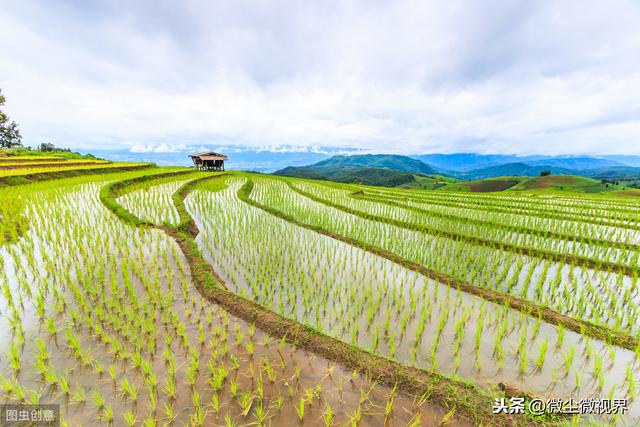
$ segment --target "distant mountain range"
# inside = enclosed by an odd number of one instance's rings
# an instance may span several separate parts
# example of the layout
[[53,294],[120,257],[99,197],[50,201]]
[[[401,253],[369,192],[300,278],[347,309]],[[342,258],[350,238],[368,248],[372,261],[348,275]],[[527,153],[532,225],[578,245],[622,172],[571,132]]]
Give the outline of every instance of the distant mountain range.
[[462,153],[454,154],[428,154],[411,156],[441,170],[453,172],[467,172],[513,163],[525,164],[531,166],[551,166],[572,169],[589,169],[613,166],[640,166],[640,156],[605,156],[601,157],[583,156],[524,156]]
[[[323,147],[306,148],[287,146],[261,149],[237,146],[213,146],[207,147],[187,147],[171,151],[136,151],[132,149],[101,149],[88,151],[99,157],[116,161],[143,161],[154,162],[160,165],[191,165],[188,154],[198,151],[209,150],[226,153],[229,157],[226,167],[230,169],[250,170],[268,173],[291,166],[319,168],[367,168],[384,169],[428,175],[437,174],[466,180],[509,175],[536,176],[543,170],[550,169],[553,174],[574,174],[608,179],[640,175],[640,156],[611,155],[605,156],[524,156],[468,153],[411,155],[412,156],[363,154],[360,150],[353,148]],[[321,175],[329,174],[330,170],[324,170]],[[337,172],[332,172],[334,176],[342,174]],[[314,172],[307,170],[306,174]]]
[[436,174],[436,170],[423,162],[406,156],[394,155],[377,155],[367,154],[346,156],[342,155],[335,156],[312,165],[299,167],[288,167],[275,172],[276,175],[316,179],[322,179],[340,182],[352,183],[356,182],[361,184],[394,187],[411,183],[416,181],[414,174],[425,175]]
[[301,166],[327,159],[337,154],[348,153],[361,153],[355,149],[345,149],[333,147],[317,147],[313,149],[302,149],[298,147],[279,149],[260,149],[237,146],[222,146],[213,145],[204,147],[187,147],[170,151],[136,151],[128,149],[76,149],[82,153],[92,153],[98,157],[114,161],[152,162],[162,166],[193,166],[189,154],[202,151],[215,151],[228,155],[229,159],[226,163],[227,169],[255,171],[268,173],[289,166]]
[[273,173],[277,175],[311,179],[319,179],[347,183],[358,183],[367,185],[395,187],[410,183],[415,182],[414,173],[382,168],[356,167],[288,167]]
[[499,165],[476,169],[464,172],[450,171],[448,173],[457,178],[470,180],[481,179],[503,176],[539,176],[542,172],[547,170],[554,174],[571,174],[570,169],[562,167],[556,166],[553,167],[545,165],[533,165],[520,162],[513,162]]
[[[343,182],[364,182],[365,174],[368,181],[374,180],[375,173],[366,169],[385,170],[394,170],[405,174],[430,175],[440,175],[465,180],[473,180],[505,176],[539,176],[544,170],[556,175],[577,175],[601,179],[640,178],[640,168],[625,165],[617,160],[585,156],[575,157],[548,157],[538,156],[522,157],[499,155],[456,154],[450,155],[428,155],[412,157],[396,155],[367,154],[365,155],[335,156],[311,165],[296,167],[288,167],[277,171],[273,174],[288,176],[333,180]],[[392,178],[410,181],[408,176],[401,178],[397,174]],[[470,165],[482,165],[486,166],[469,169]],[[428,164],[420,159],[429,159],[434,163]]]
[[509,163],[485,168],[475,169],[467,172],[447,171],[451,176],[461,179],[468,180],[490,178],[502,176],[538,176],[544,171],[548,171],[554,175],[575,175],[601,179],[616,179],[631,178],[636,179],[640,177],[640,168],[636,167],[625,166],[606,159],[595,159],[581,158],[574,161],[571,159],[562,159],[558,158],[533,161],[528,163],[522,162]]
[[[488,155],[469,153],[457,153],[455,154],[433,154],[415,155],[411,156],[441,170],[448,171],[469,171],[475,169],[486,168],[503,164],[522,161],[520,157],[513,155]],[[543,156],[532,157],[531,160],[543,158]]]
[[434,174],[438,172],[432,167],[419,160],[407,156],[382,154],[365,154],[361,155],[338,155],[311,165],[315,168],[360,168],[364,167],[371,168],[380,168],[424,174]]

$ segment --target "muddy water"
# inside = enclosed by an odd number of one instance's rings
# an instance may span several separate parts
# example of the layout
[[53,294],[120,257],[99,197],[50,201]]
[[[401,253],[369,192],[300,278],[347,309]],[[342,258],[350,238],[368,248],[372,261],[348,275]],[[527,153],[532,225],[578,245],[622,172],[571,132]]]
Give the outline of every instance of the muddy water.
[[[530,317],[454,290],[356,248],[290,224],[240,202],[234,195],[241,182],[230,181],[230,189],[216,194],[194,192],[187,200],[187,207],[196,220],[201,231],[198,240],[218,272],[222,272],[231,288],[284,315],[323,330],[335,337],[408,364],[470,379],[486,385],[504,381],[548,398],[626,397],[628,390],[625,373],[629,369],[633,377],[637,376],[639,367],[634,353],[565,331]],[[640,405],[633,401],[627,419],[636,422],[640,413]],[[421,337],[417,338],[424,312],[425,324]],[[406,311],[410,312],[407,321],[402,320]],[[376,308],[370,315],[369,306]]]
[[[113,425],[125,425],[123,414],[130,410],[138,425],[149,418],[163,424],[172,420],[174,425],[193,424],[198,407],[202,408],[204,425],[223,425],[226,417],[241,425],[257,422],[261,411],[265,413],[265,425],[323,425],[322,416],[331,407],[337,424],[359,416],[364,427],[384,425],[385,409],[391,390],[324,360],[274,340],[202,299],[190,282],[188,268],[176,245],[161,232],[136,230],[127,227],[103,208],[97,197],[99,184],[70,187],[64,191],[33,195],[35,200],[30,213],[33,227],[19,243],[0,249],[3,267],[0,277],[0,285],[12,299],[2,298],[0,322],[3,356],[0,360],[0,371],[7,380],[15,375],[20,388],[28,396],[43,403],[59,403],[67,426],[109,424],[109,414],[113,414]],[[437,425],[447,412],[426,403],[419,406],[413,398],[395,393],[393,409],[387,418],[387,425],[405,425],[418,416],[425,425]],[[9,364],[8,350],[12,342],[18,347],[21,367],[17,373]],[[35,369],[38,358],[55,373],[56,381],[48,381]],[[216,371],[226,370],[228,374],[215,393],[209,366]],[[18,333],[11,333],[9,326],[11,307],[19,314]],[[138,390],[135,401],[123,393],[124,378]],[[167,392],[172,364],[175,368],[175,397]],[[200,361],[194,376],[188,373],[195,357]],[[104,397],[105,406],[94,404],[95,393]],[[41,341],[46,349],[47,358],[38,357]],[[4,402],[16,401],[16,393],[4,395]],[[44,300],[42,318],[38,312],[38,298]],[[76,339],[80,344],[79,353],[73,351],[71,343]],[[304,398],[303,420],[296,409]],[[216,415],[212,398],[215,394],[220,405]],[[137,354],[148,366],[136,367]],[[453,425],[466,425],[455,417]],[[69,393],[65,392],[65,380],[69,385]]]

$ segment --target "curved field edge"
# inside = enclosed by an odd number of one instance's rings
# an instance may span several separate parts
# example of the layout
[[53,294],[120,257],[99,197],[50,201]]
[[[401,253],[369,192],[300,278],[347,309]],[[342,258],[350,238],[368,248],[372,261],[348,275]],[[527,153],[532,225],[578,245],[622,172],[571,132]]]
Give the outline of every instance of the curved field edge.
[[[195,186],[205,181],[225,177],[226,173],[193,180],[184,185],[173,194],[173,202],[180,215],[180,222],[177,226],[155,225],[137,218],[117,203],[116,199],[118,192],[127,186],[141,182],[142,177],[121,181],[104,186],[101,191],[100,198],[104,205],[124,222],[132,226],[161,229],[176,240],[189,264],[194,285],[204,297],[220,306],[232,314],[250,323],[254,323],[257,327],[275,337],[287,340],[291,344],[357,371],[367,373],[375,380],[393,387],[397,384],[399,389],[416,396],[428,396],[428,400],[446,408],[455,409],[455,414],[468,419],[479,425],[536,425],[549,421],[544,417],[536,418],[493,415],[491,410],[495,397],[504,394],[498,390],[485,391],[472,383],[412,367],[406,366],[328,336],[315,329],[279,315],[226,289],[223,282],[203,256],[194,238],[199,232],[193,219],[186,209],[184,199]],[[168,173],[153,176],[172,176]]]
[[394,225],[405,229],[464,242],[506,251],[521,255],[534,257],[551,261],[597,269],[603,271],[621,272],[626,275],[632,275],[639,272],[639,268],[621,264],[601,261],[595,261],[590,258],[536,249],[488,239],[428,227],[371,214],[354,209],[326,200],[292,185],[291,180],[284,180],[289,188],[299,194],[312,200],[325,205],[362,218],[383,223]]
[[[402,364],[368,352],[330,337],[326,338],[331,341],[335,341],[359,353],[392,366],[388,369],[397,369],[391,377],[379,377],[380,380],[390,385],[397,384],[404,387],[407,391],[414,393],[421,393],[420,387],[416,388],[412,381],[422,382],[427,390],[432,390],[441,382],[446,382],[445,387],[466,387],[479,393],[475,400],[467,402],[471,404],[471,412],[478,410],[478,399],[480,399],[480,404],[486,407],[487,403],[482,403],[482,399],[486,399],[488,391],[479,389],[475,384],[464,381],[459,378],[452,378],[433,372],[406,366]],[[322,228],[303,223],[290,216],[268,206],[263,205],[250,198],[254,183],[249,176],[245,176],[246,182],[238,191],[238,198],[248,204],[295,225],[335,239],[382,257],[424,275],[424,267],[411,263],[396,255],[365,243],[328,231]],[[492,425],[498,425],[495,416],[491,413],[482,413],[487,417],[483,422]],[[437,403],[450,407],[451,401],[445,392],[444,396],[438,396]],[[511,389],[510,394],[528,397],[532,395],[520,390]],[[541,418],[527,420],[528,423],[543,423],[550,420]],[[363,371],[370,371],[371,367],[367,365],[368,361],[359,365]],[[439,280],[438,276],[430,278]],[[344,364],[344,360],[336,360]],[[416,381],[416,374],[420,379]],[[500,383],[501,388],[506,387]],[[477,417],[473,420],[478,422]],[[449,283],[445,284],[454,287]],[[517,422],[524,422],[522,419]],[[404,376],[408,374],[408,379]]]
[[45,168],[56,167],[82,166],[84,165],[89,166],[93,165],[100,166],[114,163],[109,161],[86,161],[82,162],[78,161],[69,161],[67,162],[56,162],[50,163],[44,162],[28,163],[22,162],[14,164],[6,163],[0,163],[0,170],[28,169],[30,168],[37,167]]
[[[523,313],[543,320],[548,323],[568,329],[573,331],[635,352],[640,342],[637,338],[589,322],[565,315],[551,309],[520,298],[508,295],[501,292],[486,288],[482,288],[427,268],[422,265],[408,260],[396,254],[372,245],[344,236],[323,228],[301,222],[295,218],[273,208],[260,204],[249,197],[253,187],[253,182],[249,178],[238,194],[240,199],[273,215],[305,228],[309,229],[368,251],[455,289],[477,296],[489,301],[506,306]],[[320,198],[318,202],[323,203]]]
[[[523,233],[541,237],[550,237],[579,243],[582,237],[572,234],[561,233],[549,230],[540,230],[512,224],[503,224],[488,220],[484,220],[433,211],[406,204],[378,195],[368,194],[361,190],[350,193],[350,198],[385,204],[393,207],[397,207],[435,218],[439,218],[490,227],[499,228],[503,228],[505,231]],[[597,238],[597,237],[588,236],[584,238],[584,242],[588,244],[606,245],[616,248],[628,250],[640,250],[640,245]]]
[[64,162],[68,160],[63,157],[56,157],[34,156],[7,156],[0,153],[0,164],[9,163],[27,163],[50,162]]
[[152,227],[156,225],[145,221],[141,220],[119,204],[115,199],[122,194],[126,187],[168,177],[179,177],[188,174],[193,173],[193,170],[183,170],[185,171],[170,172],[150,175],[146,175],[112,183],[102,187],[99,197],[102,203],[110,210],[126,223],[137,226]]
[[148,169],[156,166],[151,163],[145,164],[116,166],[105,168],[99,168],[77,169],[43,172],[20,175],[8,176],[0,177],[0,187],[23,185],[41,181],[45,181],[55,179],[60,179],[88,175],[112,173]]
[[[101,175],[114,174],[121,174],[125,172],[149,172],[153,174],[156,169],[152,163],[147,164],[127,165],[104,168],[53,171],[44,173],[0,177],[0,188],[5,188],[4,193],[5,203],[0,204],[0,245],[7,243],[15,243],[26,233],[30,226],[22,212],[25,204],[18,195],[23,191],[22,186],[29,186],[46,185],[47,181],[80,178],[97,177]],[[62,163],[66,159],[60,159]]]
[[[504,213],[520,213],[525,212],[529,216],[546,219],[552,219],[573,221],[586,223],[596,225],[611,226],[610,220],[618,220],[622,217],[603,214],[604,219],[597,219],[587,214],[575,213],[567,213],[555,212],[549,209],[543,209],[532,207],[521,208],[508,206],[495,201],[488,201],[480,203],[476,201],[473,205],[467,205],[465,208],[483,211],[488,211]],[[430,203],[442,206],[455,207],[460,205],[456,202],[432,199],[426,201],[423,198],[415,199],[415,193],[408,193],[403,196],[410,198],[418,203]],[[622,227],[632,230],[640,230],[640,224],[623,224]],[[451,195],[467,195],[470,193],[462,193],[452,192]],[[611,195],[603,200],[608,201],[612,200]]]

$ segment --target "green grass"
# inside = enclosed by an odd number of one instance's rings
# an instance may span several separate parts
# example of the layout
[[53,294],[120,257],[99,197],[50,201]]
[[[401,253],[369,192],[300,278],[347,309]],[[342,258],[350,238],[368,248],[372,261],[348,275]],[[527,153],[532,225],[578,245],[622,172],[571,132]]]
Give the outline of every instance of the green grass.
[[55,164],[76,163],[106,163],[111,161],[93,158],[68,158],[56,156],[0,156],[0,166],[13,166],[24,165],[22,166],[31,165],[35,165],[51,163]]
[[453,182],[441,187],[437,188],[438,191],[465,192],[490,192],[503,191],[510,189],[528,178],[522,177],[514,177],[511,176],[507,177],[500,177],[478,180]]
[[412,189],[429,190],[436,190],[443,187],[454,184],[458,182],[458,180],[454,178],[437,175],[414,175],[414,180],[416,181],[401,185],[400,188]]
[[89,169],[98,169],[132,167],[146,165],[147,163],[136,162],[98,163],[82,162],[82,165],[75,165],[69,166],[62,162],[61,162],[60,166],[49,166],[45,167],[34,165],[35,167],[15,169],[0,169],[0,177],[21,176],[62,171],[80,170]]
[[631,182],[621,182],[617,185],[604,183],[599,180],[581,176],[565,175],[551,175],[543,177],[506,176],[466,181],[458,181],[452,178],[438,177],[416,177],[416,183],[402,186],[404,188],[453,192],[504,192],[549,193],[560,193],[564,194],[579,193],[588,193],[592,194],[605,193],[622,193],[627,196],[634,195],[634,189],[630,187]]
[[616,186],[611,184],[604,184],[599,180],[594,179],[581,176],[563,175],[549,175],[551,176],[525,178],[516,185],[510,188],[509,191],[545,192],[560,192],[595,193],[609,192],[620,189],[620,185]]
[[19,148],[4,149],[0,149],[0,158],[5,158],[16,159],[59,158],[63,158],[71,160],[84,159],[99,159],[91,154],[81,154],[76,152],[66,151],[51,151],[29,150],[20,146]]
[[0,187],[24,185],[40,182],[47,182],[56,179],[60,179],[91,175],[114,173],[147,169],[156,166],[150,163],[133,163],[129,164],[123,163],[113,163],[115,164],[102,165],[90,167],[70,168],[64,168],[52,169],[48,171],[41,170],[38,172],[9,176],[0,176]]

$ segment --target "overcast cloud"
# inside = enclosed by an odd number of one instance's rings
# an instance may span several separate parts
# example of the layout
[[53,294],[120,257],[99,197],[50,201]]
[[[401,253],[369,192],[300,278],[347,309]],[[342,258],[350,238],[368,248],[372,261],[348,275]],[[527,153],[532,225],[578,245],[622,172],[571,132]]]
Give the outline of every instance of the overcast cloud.
[[497,1],[294,1],[57,1],[4,0],[0,14],[0,87],[7,98],[6,112],[21,125],[25,143],[32,145],[51,140],[63,146],[87,148],[128,147],[138,150],[165,152],[194,145],[309,146],[353,147],[372,151],[405,153],[460,152],[538,154],[640,154],[640,2],[619,0]]

